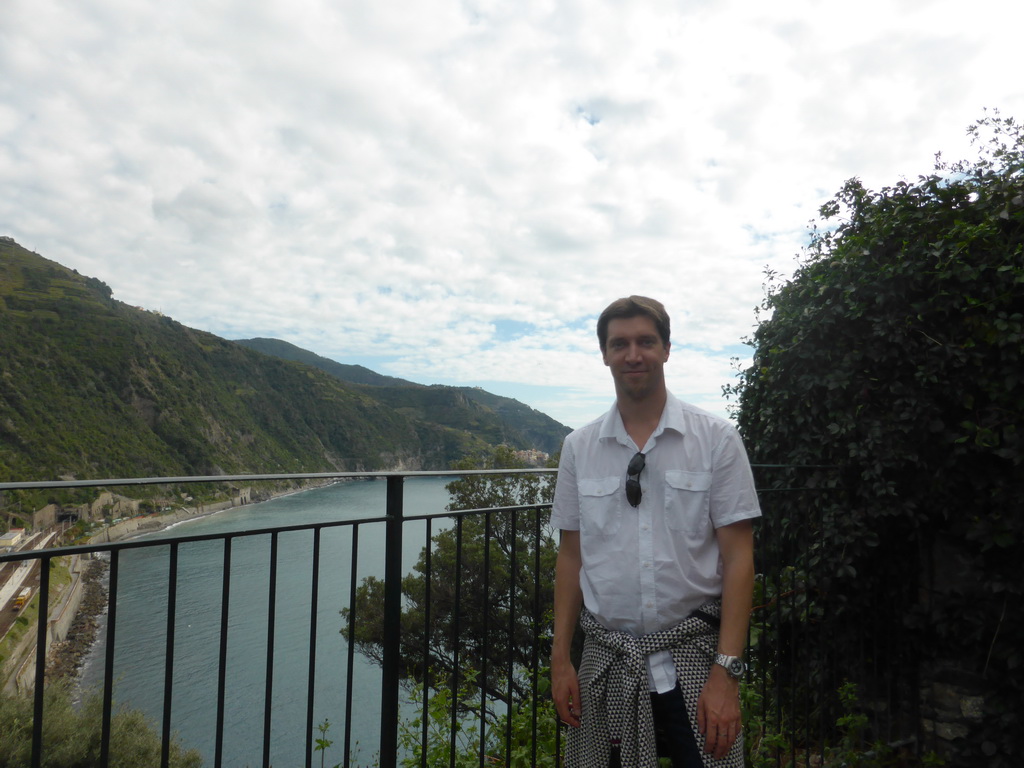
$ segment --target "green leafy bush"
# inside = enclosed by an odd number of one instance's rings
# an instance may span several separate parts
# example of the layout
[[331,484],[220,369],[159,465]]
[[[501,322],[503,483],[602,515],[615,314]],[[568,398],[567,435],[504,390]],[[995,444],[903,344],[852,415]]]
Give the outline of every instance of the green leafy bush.
[[[738,420],[755,462],[804,465],[809,469],[779,470],[771,484],[811,489],[787,497],[771,510],[782,542],[777,553],[802,576],[816,635],[829,640],[796,648],[787,660],[795,671],[852,668],[865,695],[896,733],[914,731],[920,690],[955,679],[984,698],[984,715],[948,747],[966,764],[1017,766],[1023,754],[1024,630],[1020,568],[1024,547],[1024,138],[1020,124],[995,114],[971,127],[979,159],[947,165],[939,159],[933,173],[872,192],[854,178],[824,207],[802,264],[789,282],[770,274],[763,319],[752,338],[753,362],[730,393],[739,397]],[[809,692],[836,689],[811,674]],[[872,667],[889,670],[872,684],[866,672]]]
[[[45,690],[42,762],[43,768],[91,768],[100,762],[102,700],[99,695],[91,696],[79,707],[73,706],[69,687],[56,683]],[[140,712],[123,710],[114,714],[111,723],[110,768],[150,768],[161,764],[161,739]],[[0,697],[0,768],[23,768],[31,763],[33,708],[33,698],[25,695],[5,696]],[[175,741],[170,746],[170,765],[174,768],[201,768],[202,761],[197,751],[184,749]]]
[[[424,689],[420,684],[412,688],[412,699],[422,712],[417,718],[400,723],[399,742],[405,756],[399,761],[403,768],[417,768],[424,763],[429,766],[447,766],[453,764],[459,768],[479,768],[482,764],[499,768],[553,768],[559,764],[557,718],[548,690],[538,690],[538,700],[527,699],[515,705],[510,712],[495,716],[489,712],[480,718],[480,692],[474,678],[470,677],[460,687],[455,696],[452,690],[443,686],[431,693],[424,709]],[[451,727],[453,707],[458,712],[454,734]],[[540,678],[547,681],[548,670],[540,670]]]

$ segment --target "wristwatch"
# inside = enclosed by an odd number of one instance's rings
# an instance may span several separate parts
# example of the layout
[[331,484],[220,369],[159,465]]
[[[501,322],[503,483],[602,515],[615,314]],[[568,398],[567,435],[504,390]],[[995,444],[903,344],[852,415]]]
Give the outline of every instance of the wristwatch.
[[725,668],[730,677],[738,680],[742,678],[746,670],[746,665],[740,657],[727,655],[720,653],[716,653],[714,663],[719,665]]

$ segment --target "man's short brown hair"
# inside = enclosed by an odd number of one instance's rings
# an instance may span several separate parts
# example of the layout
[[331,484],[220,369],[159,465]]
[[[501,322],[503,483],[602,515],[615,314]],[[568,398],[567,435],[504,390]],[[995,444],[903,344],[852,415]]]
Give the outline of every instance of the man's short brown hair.
[[650,317],[654,324],[663,344],[667,347],[670,342],[670,321],[667,311],[661,302],[644,296],[634,295],[614,300],[601,314],[597,323],[597,333],[601,351],[605,351],[608,333],[608,324],[613,319],[626,319],[642,315]]

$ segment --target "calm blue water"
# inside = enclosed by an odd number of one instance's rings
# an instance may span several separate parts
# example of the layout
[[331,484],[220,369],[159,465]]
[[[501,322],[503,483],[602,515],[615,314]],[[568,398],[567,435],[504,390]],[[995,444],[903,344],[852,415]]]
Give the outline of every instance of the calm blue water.
[[[179,547],[172,709],[172,726],[186,746],[200,750],[208,767],[214,765],[219,639],[224,548],[222,542],[199,542]],[[269,608],[270,534],[235,539],[232,546],[223,757],[228,768],[261,765]],[[116,624],[115,702],[143,711],[157,724],[162,721],[169,553],[165,547],[121,552]],[[312,569],[312,531],[279,534],[273,688],[272,763],[276,768],[304,766]],[[329,766],[343,761],[347,651],[339,611],[348,604],[353,529],[347,526],[322,532],[319,584],[314,723],[329,719],[334,746],[326,754]],[[385,506],[386,482],[356,480],[230,510],[151,535],[146,539],[253,530],[265,527],[382,516]],[[359,743],[356,764],[370,765],[377,749],[380,709],[380,669],[357,654],[353,675],[352,740]],[[444,478],[408,478],[405,482],[406,515],[443,511],[448,501]],[[356,579],[384,574],[384,525],[360,525]],[[425,540],[425,523],[409,523],[405,529],[403,574],[411,571]],[[102,686],[102,649],[98,646],[83,670],[83,688]]]

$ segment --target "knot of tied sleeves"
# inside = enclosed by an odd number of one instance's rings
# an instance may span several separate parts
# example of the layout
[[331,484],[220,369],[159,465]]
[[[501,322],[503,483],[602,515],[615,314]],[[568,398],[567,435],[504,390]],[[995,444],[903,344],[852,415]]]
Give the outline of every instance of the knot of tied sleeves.
[[[612,746],[619,745],[622,765],[639,768],[656,768],[658,759],[647,673],[647,656],[660,651],[670,651],[690,718],[690,725],[696,734],[697,702],[716,652],[721,604],[717,599],[704,605],[681,623],[671,628],[639,637],[605,628],[584,608],[579,622],[585,634],[584,650],[579,672],[582,704],[581,728],[569,728],[566,750],[566,768],[605,768],[609,763]],[[743,765],[741,739],[737,739],[728,755],[720,761],[702,752],[705,765],[711,768],[737,768]]]

